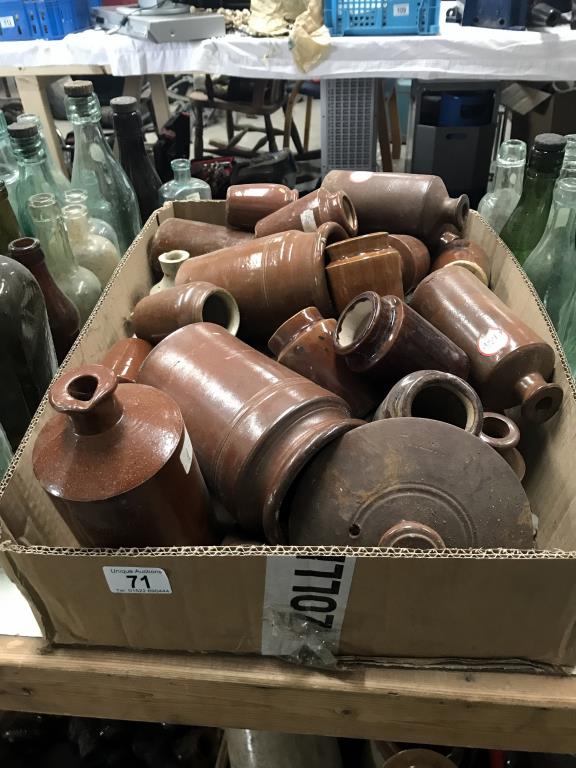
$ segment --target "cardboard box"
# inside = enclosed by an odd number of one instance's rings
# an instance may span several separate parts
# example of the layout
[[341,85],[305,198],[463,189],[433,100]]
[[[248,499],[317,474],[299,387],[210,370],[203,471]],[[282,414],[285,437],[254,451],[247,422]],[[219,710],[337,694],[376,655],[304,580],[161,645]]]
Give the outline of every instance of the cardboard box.
[[[74,541],[32,474],[31,455],[35,436],[51,414],[43,402],[0,489],[0,516],[9,539],[0,548],[0,561],[31,601],[50,644],[285,655],[322,664],[333,663],[335,655],[394,663],[495,666],[499,668],[567,667],[576,664],[576,551],[576,533],[576,474],[571,453],[576,431],[576,391],[561,356],[554,331],[531,286],[511,254],[479,216],[473,213],[469,220],[469,236],[484,247],[493,259],[493,286],[497,294],[547,340],[558,347],[556,378],[566,392],[561,412],[545,425],[526,430],[522,446],[529,470],[525,484],[534,511],[539,517],[538,551],[433,551],[417,553],[373,549],[299,548],[257,548],[249,549],[199,548],[129,551],[73,550]],[[222,223],[224,204],[216,202],[169,204],[150,219],[126,255],[66,363],[65,369],[98,360],[112,343],[128,333],[127,319],[134,303],[150,289],[145,245],[161,221],[173,215]],[[120,592],[112,592],[108,582],[120,585]],[[127,587],[138,581],[137,594]]]

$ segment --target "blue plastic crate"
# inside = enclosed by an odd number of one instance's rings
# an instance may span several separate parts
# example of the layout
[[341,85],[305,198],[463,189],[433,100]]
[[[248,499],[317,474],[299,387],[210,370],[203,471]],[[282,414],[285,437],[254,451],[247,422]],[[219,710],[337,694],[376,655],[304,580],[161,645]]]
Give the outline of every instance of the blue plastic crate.
[[439,33],[440,0],[325,0],[324,11],[324,21],[332,35],[348,36],[353,35],[431,35]]
[[28,40],[33,38],[29,24],[27,13],[24,3],[20,0],[1,0],[0,5],[0,42],[5,41]]
[[88,0],[24,0],[24,4],[27,10],[28,20],[33,38],[60,39],[68,34],[91,28],[90,7]]

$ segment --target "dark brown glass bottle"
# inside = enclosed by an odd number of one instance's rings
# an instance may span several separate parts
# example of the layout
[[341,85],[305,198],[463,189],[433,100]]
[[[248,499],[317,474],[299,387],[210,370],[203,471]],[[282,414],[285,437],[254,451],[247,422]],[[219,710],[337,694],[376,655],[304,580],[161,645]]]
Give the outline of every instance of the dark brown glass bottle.
[[56,284],[46,265],[44,255],[38,239],[25,237],[13,240],[8,246],[8,255],[26,267],[34,276],[40,287],[43,294],[50,328],[58,362],[62,362],[78,335],[80,326],[80,319],[78,311],[75,306]]
[[8,255],[8,244],[15,239],[21,237],[21,233],[19,225],[9,200],[6,186],[4,181],[0,179],[0,254],[4,255]]

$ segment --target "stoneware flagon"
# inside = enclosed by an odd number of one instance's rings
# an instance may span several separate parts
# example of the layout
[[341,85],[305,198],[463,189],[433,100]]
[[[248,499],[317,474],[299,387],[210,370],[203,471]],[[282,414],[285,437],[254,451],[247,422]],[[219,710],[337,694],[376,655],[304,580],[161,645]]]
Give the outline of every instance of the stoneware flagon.
[[451,265],[433,273],[423,280],[414,292],[411,306],[467,353],[471,363],[471,382],[478,392],[486,409],[498,412],[521,404],[523,417],[535,423],[541,423],[551,418],[561,405],[563,393],[559,385],[548,382],[554,372],[555,356],[553,349],[506,306],[494,293],[469,271],[460,266]]
[[343,240],[348,239],[349,235],[341,225],[331,221],[320,225],[316,231],[322,236],[326,246]]
[[369,373],[371,377],[387,385],[391,385],[407,374],[420,369],[446,371],[466,380],[469,369],[468,356],[454,343],[395,295],[381,297],[373,291],[367,291],[352,300],[339,317],[334,339],[336,353],[345,357],[347,363],[352,370],[359,373]]
[[524,478],[526,467],[524,460],[517,447],[520,439],[520,430],[514,421],[505,415],[493,412],[485,412],[480,438],[498,452],[514,470],[520,481]]
[[232,185],[228,188],[226,198],[226,221],[228,226],[242,230],[253,231],[258,221],[286,206],[298,199],[298,191],[281,184],[265,183]]
[[247,243],[195,258],[185,263],[179,271],[176,280],[177,286],[200,280],[209,281],[229,291],[235,298],[239,308],[241,321],[238,337],[253,342],[266,342],[279,326],[297,312],[309,306],[315,306],[323,316],[330,317],[334,315],[326,279],[324,264],[324,240],[317,232],[309,233],[291,231],[253,240]]
[[210,502],[180,410],[172,398],[158,389],[138,384],[118,384],[117,377],[108,369],[100,365],[87,365],[63,374],[50,387],[50,404],[56,413],[41,430],[34,445],[32,461],[35,475],[82,547],[147,547],[207,545],[217,542],[210,528]]
[[343,398],[349,404],[353,417],[364,417],[375,408],[379,400],[378,390],[365,378],[352,372],[343,358],[335,353],[333,336],[337,324],[335,319],[325,319],[315,307],[308,307],[295,315],[280,326],[268,342],[268,347],[280,363],[297,372]]
[[135,383],[139,371],[145,359],[153,347],[150,343],[142,339],[133,337],[118,340],[111,348],[110,348],[100,362],[100,364],[109,369],[115,374],[119,383]]
[[380,420],[354,429],[324,448],[301,472],[290,495],[289,525],[289,544],[297,545],[381,546],[382,537],[394,526],[407,521],[426,525],[450,548],[511,548],[528,549],[533,546],[532,522],[529,502],[514,472],[498,454],[475,436],[453,425],[433,420],[409,417]]
[[409,235],[393,235],[389,234],[388,237],[389,244],[399,252],[402,262],[402,271],[403,287],[406,294],[413,290],[416,286],[428,273],[430,269],[430,254],[428,249],[422,241]]
[[140,372],[139,382],[163,388],[179,404],[203,473],[209,486],[227,510],[249,535],[264,532],[269,543],[278,543],[284,539],[282,514],[284,497],[296,475],[324,445],[362,422],[352,419],[348,405],[340,398],[248,346],[218,326],[208,323],[187,326],[173,333],[152,350]]
[[188,251],[182,250],[173,250],[159,255],[158,262],[163,274],[163,278],[150,289],[150,296],[161,291],[174,287],[176,274],[182,263],[190,258]]
[[255,231],[256,237],[262,237],[283,231],[298,230],[309,232],[316,231],[320,225],[333,221],[343,227],[348,234],[354,236],[358,231],[358,222],[354,208],[348,196],[342,192],[330,192],[325,189],[321,188],[310,193],[262,219],[256,224]]
[[199,281],[177,286],[143,298],[135,306],[131,317],[132,329],[139,338],[145,339],[152,344],[156,344],[175,330],[193,323],[210,322],[223,327],[235,336],[240,324],[240,316],[237,303],[229,292],[209,282]]
[[488,286],[490,282],[491,270],[491,262],[485,250],[480,246],[466,239],[452,231],[448,231],[442,234],[437,255],[432,265],[432,272],[451,264],[461,266],[467,269]]

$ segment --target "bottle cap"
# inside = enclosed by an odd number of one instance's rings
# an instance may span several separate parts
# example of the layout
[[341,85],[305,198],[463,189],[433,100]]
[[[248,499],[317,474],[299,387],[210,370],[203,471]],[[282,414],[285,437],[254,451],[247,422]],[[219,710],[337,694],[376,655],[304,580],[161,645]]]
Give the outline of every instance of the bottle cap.
[[93,94],[94,90],[93,82],[85,80],[77,80],[70,83],[66,83],[64,86],[64,91],[67,96],[74,97],[85,97]]
[[8,131],[10,136],[16,139],[27,138],[37,136],[39,133],[38,125],[30,121],[16,122],[8,126]]
[[560,152],[564,150],[566,145],[566,141],[565,137],[554,133],[544,133],[536,136],[534,140],[534,149],[546,152]]
[[127,96],[120,96],[122,97],[117,97],[110,100],[110,105],[114,113],[119,114],[124,114],[138,111],[138,103],[136,98]]

